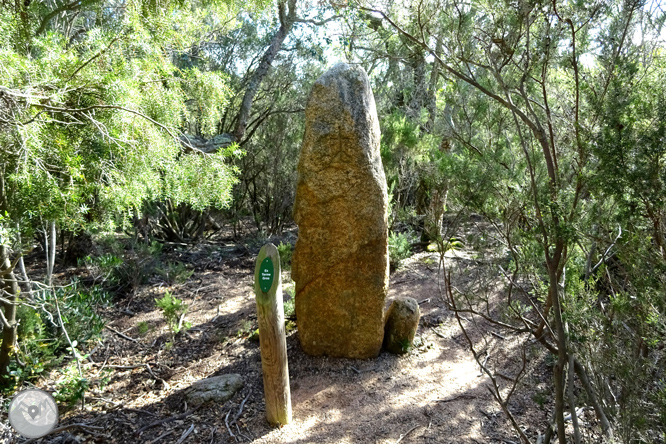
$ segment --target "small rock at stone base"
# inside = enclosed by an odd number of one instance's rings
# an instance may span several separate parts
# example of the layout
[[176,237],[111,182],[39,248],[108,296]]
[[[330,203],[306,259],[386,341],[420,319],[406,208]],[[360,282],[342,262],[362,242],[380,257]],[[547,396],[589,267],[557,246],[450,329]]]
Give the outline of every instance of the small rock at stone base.
[[411,348],[418,325],[420,317],[420,310],[416,300],[409,297],[403,297],[393,301],[387,313],[385,327],[384,344],[384,348],[391,353],[396,354],[404,354]]

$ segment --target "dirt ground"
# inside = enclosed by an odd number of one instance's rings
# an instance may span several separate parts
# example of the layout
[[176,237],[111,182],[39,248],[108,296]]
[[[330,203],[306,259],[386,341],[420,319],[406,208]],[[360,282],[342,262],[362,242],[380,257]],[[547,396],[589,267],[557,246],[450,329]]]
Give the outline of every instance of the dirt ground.
[[[382,352],[377,359],[357,360],[305,356],[300,347],[297,330],[291,331],[287,337],[293,416],[293,423],[277,428],[269,427],[265,418],[259,344],[250,338],[257,326],[253,284],[254,261],[260,245],[236,244],[228,237],[195,246],[172,248],[168,256],[194,267],[194,274],[185,284],[170,286],[155,278],[132,297],[120,299],[105,313],[110,325],[84,365],[91,386],[84,407],[61,411],[60,426],[83,424],[36,441],[47,443],[234,443],[516,443],[520,441],[488,389],[490,379],[481,373],[455,316],[447,308],[438,289],[438,253],[421,252],[406,260],[390,279],[389,301],[398,296],[411,296],[420,303],[421,317],[414,348],[404,357]],[[524,385],[513,397],[508,407],[528,436],[535,440],[547,422],[549,399],[539,405],[534,399],[550,378],[539,352],[528,356],[529,375]],[[522,362],[515,349],[525,338],[504,333],[474,318],[461,319],[477,349],[489,351],[487,364],[503,375],[516,375]],[[193,411],[184,399],[183,391],[198,379],[235,372],[244,379],[244,388],[224,404],[207,404]],[[166,322],[153,301],[168,290],[190,305],[185,320],[191,323],[191,329],[177,335],[171,347]],[[452,270],[453,285],[460,288],[473,286],[483,265],[464,249],[446,257],[447,267]],[[295,242],[296,234],[293,230],[271,241]],[[54,380],[47,378],[37,387],[53,391]],[[10,436],[5,415],[3,420],[7,442],[23,442]],[[509,387],[507,380],[497,378],[504,391]],[[284,271],[283,282],[290,282],[289,271]]]

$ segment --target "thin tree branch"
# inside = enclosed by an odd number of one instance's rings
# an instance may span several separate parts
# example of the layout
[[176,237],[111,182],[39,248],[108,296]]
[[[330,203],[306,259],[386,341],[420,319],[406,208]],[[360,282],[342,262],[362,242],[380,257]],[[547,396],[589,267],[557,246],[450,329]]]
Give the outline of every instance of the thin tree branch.
[[108,45],[77,68],[67,79],[64,83],[66,84],[79,72],[89,64],[97,58],[103,54],[111,48],[115,42],[116,42],[126,34],[124,30],[111,40]]
[[311,19],[306,19],[296,18],[293,23],[305,23],[312,24],[316,26],[320,26],[325,24],[342,17],[342,15],[336,15],[329,18],[319,21],[318,21]]

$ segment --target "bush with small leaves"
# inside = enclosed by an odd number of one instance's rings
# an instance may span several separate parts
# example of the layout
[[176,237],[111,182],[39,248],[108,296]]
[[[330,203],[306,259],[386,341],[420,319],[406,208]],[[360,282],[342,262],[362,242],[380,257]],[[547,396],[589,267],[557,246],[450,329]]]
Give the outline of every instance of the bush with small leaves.
[[390,267],[393,272],[396,269],[401,261],[411,256],[412,255],[410,238],[409,234],[391,232],[389,235],[389,257]]
[[182,300],[175,297],[169,292],[167,291],[161,299],[155,299],[157,307],[161,309],[166,320],[169,329],[172,335],[172,340],[184,325],[187,329],[189,327],[189,323],[182,323],[181,319],[187,311],[188,307]]

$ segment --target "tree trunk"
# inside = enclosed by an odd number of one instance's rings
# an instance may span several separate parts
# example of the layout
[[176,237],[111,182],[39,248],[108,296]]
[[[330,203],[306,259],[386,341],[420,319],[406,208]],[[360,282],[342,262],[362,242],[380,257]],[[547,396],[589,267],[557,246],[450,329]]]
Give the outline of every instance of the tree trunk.
[[[3,297],[8,301],[2,303],[2,308],[4,317],[3,321],[2,342],[0,349],[0,387],[6,388],[12,383],[5,378],[9,373],[9,364],[16,340],[17,336],[16,309],[16,304],[18,293],[18,285],[13,271],[10,271],[0,279],[0,287],[3,291]],[[12,269],[12,264],[10,260],[8,248],[4,245],[0,245],[0,275]]]
[[[428,109],[429,117],[428,121],[425,126],[426,132],[431,132],[434,126],[434,123],[437,112],[437,106],[436,102],[438,81],[439,80],[440,66],[437,61],[433,61],[431,69],[426,107]],[[442,35],[438,36],[435,51],[437,53],[441,53],[442,49]]]
[[235,130],[233,134],[236,142],[241,143],[246,131],[253,101],[256,94],[263,79],[267,74],[273,61],[296,20],[296,0],[289,0],[286,2],[283,0],[278,3],[278,10],[280,22],[280,27],[272,39],[270,45],[265,52],[261,59],[258,67],[252,75],[242,101]]
[[[5,388],[10,385],[10,381],[5,378],[9,373],[9,365],[12,351],[16,342],[16,307],[15,303],[19,292],[18,285],[13,270],[13,265],[9,257],[10,253],[9,248],[6,244],[8,239],[0,239],[0,288],[2,295],[6,301],[2,303],[2,343],[0,346],[0,387]],[[5,214],[9,210],[8,205],[7,192],[4,179],[4,165],[0,170],[0,214]]]
[[557,267],[552,259],[549,265],[549,290],[555,322],[555,331],[558,349],[557,358],[558,358],[553,370],[554,385],[555,391],[555,417],[559,444],[567,444],[566,439],[564,417],[564,400],[565,396],[564,387],[564,368],[567,361],[567,354],[566,339],[563,327],[562,317],[558,286],[559,279],[556,271]]
[[448,187],[446,186],[441,188],[436,186],[431,189],[429,207],[427,208],[424,223],[424,234],[427,239],[423,240],[436,240],[440,238],[442,231],[442,224],[448,193]]
[[413,72],[413,89],[410,100],[408,114],[418,122],[420,118],[421,109],[427,106],[428,102],[428,83],[426,79],[426,62],[424,53],[421,51],[416,51],[412,54],[411,61],[411,65]]

